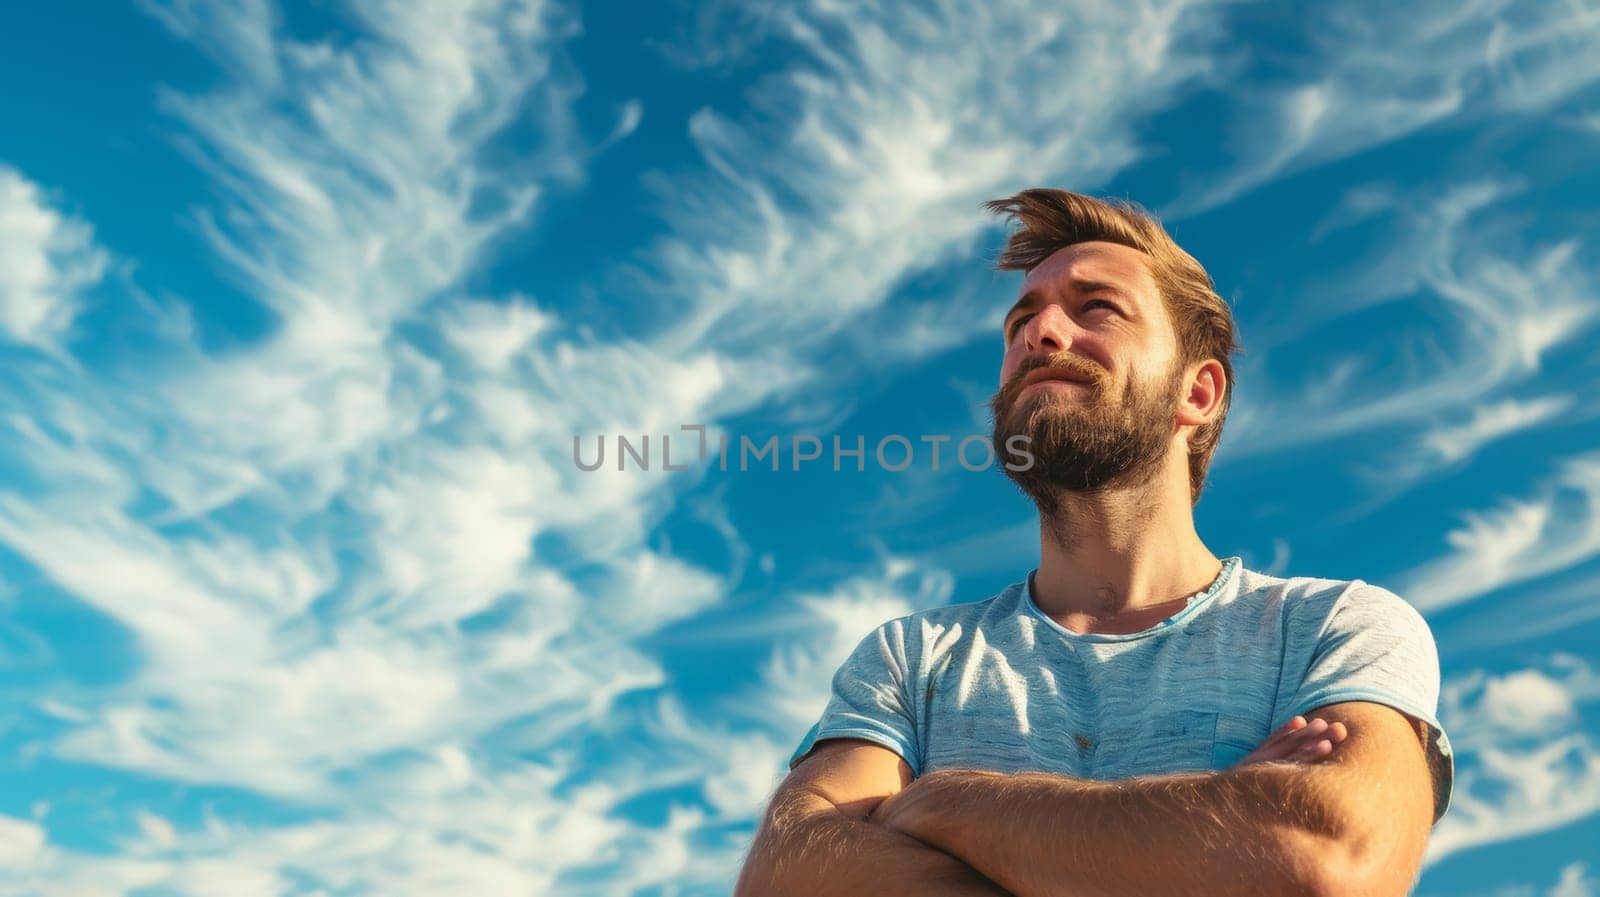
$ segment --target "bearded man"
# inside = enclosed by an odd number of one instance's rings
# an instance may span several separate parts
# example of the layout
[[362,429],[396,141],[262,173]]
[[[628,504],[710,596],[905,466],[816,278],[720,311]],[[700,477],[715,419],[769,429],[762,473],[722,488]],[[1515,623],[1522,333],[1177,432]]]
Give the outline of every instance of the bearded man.
[[1449,742],[1436,717],[1440,675],[1433,637],[1422,617],[1396,594],[1362,580],[1271,576],[1213,554],[1196,534],[1193,515],[1231,398],[1235,323],[1205,270],[1136,204],[1034,188],[986,206],[1017,221],[998,266],[1026,272],[1019,298],[1003,320],[1005,351],[992,407],[996,457],[1039,510],[1041,562],[1026,577],[986,600],[921,611],[883,624],[866,636],[836,673],[830,702],[794,754],[755,837],[735,892],[741,897],[776,895],[1404,895],[1414,882],[1432,825],[1447,809],[1454,770]]

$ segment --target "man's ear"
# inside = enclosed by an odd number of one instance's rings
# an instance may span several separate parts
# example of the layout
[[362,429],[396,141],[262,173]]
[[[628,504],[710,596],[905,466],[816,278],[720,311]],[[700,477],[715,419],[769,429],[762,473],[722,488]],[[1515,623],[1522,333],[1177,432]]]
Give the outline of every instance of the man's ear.
[[1227,385],[1223,365],[1217,359],[1207,359],[1190,366],[1183,381],[1185,389],[1179,401],[1176,420],[1178,425],[1199,427],[1213,420],[1221,411]]

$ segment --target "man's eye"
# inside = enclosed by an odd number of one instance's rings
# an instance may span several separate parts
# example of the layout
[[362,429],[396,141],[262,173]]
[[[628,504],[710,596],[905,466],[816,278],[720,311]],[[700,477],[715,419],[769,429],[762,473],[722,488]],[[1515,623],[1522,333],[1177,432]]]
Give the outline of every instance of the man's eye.
[[[1017,333],[1032,317],[1036,316],[1038,312],[1030,312],[1020,316],[1011,323],[1008,336],[1013,339]],[[1103,299],[1090,299],[1081,307],[1085,310],[1099,305],[1114,311],[1121,313],[1117,306]]]

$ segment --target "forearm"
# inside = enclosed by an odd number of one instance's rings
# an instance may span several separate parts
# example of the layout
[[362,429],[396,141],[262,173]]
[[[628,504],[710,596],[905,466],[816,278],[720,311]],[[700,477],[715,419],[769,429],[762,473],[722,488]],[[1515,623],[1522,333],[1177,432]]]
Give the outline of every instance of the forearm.
[[850,818],[831,810],[806,809],[772,813],[758,832],[735,889],[735,897],[784,897],[790,895],[855,897],[865,894],[899,897],[1011,897],[1007,893],[959,859],[903,833],[872,822]]
[[938,784],[940,803],[949,808],[912,835],[957,857],[1019,897],[1158,893],[1176,895],[1281,895],[1314,893],[1329,879],[1340,825],[1288,764],[1261,764],[1225,773],[1191,773],[1102,783],[1044,774],[971,777],[952,776]]

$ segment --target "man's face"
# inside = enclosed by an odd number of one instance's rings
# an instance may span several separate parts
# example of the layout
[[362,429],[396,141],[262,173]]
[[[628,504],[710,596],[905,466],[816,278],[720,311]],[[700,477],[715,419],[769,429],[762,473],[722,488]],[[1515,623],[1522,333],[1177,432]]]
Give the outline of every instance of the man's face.
[[1023,284],[1021,298],[1005,318],[1006,350],[1000,373],[1000,388],[991,401],[994,446],[999,459],[1016,462],[1016,454],[1007,448],[1011,436],[1027,435],[1034,460],[1029,470],[1005,470],[1030,497],[1053,504],[1052,496],[1061,490],[1090,491],[1151,476],[1164,460],[1172,441],[1183,370],[1178,363],[1175,338],[1157,287],[1140,252],[1122,245],[1095,241],[1062,248],[1030,272]]

